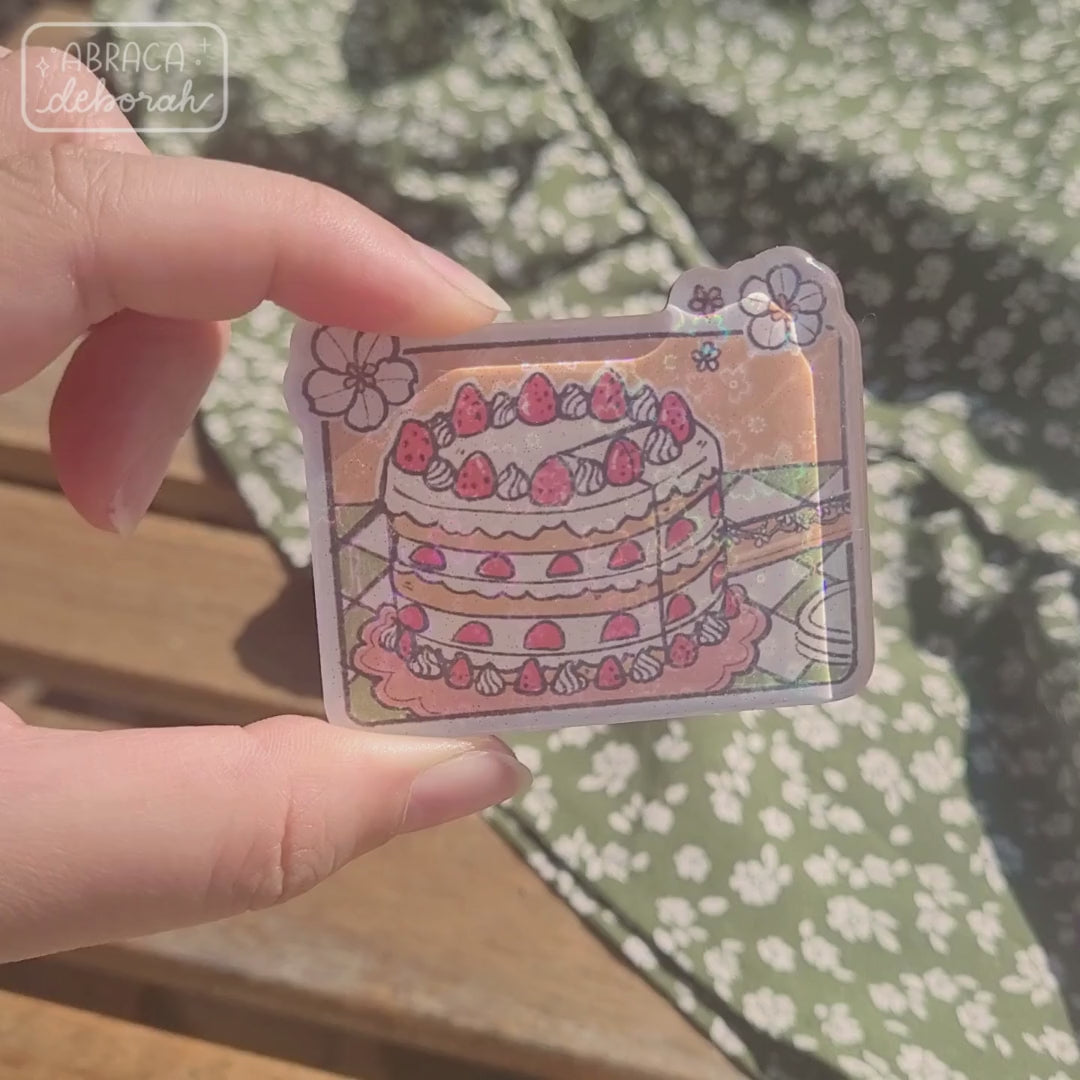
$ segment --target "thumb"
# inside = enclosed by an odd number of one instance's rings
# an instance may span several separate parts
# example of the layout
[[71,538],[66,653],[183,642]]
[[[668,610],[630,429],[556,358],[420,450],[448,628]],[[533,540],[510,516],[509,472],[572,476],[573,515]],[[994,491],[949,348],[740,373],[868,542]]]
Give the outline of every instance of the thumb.
[[429,827],[473,812],[514,795],[529,775],[498,739],[451,740],[353,731],[298,717],[280,717],[243,728],[190,728],[96,732],[41,731],[14,723],[0,727],[0,962],[203,922],[274,904],[308,889],[348,861],[404,832]]

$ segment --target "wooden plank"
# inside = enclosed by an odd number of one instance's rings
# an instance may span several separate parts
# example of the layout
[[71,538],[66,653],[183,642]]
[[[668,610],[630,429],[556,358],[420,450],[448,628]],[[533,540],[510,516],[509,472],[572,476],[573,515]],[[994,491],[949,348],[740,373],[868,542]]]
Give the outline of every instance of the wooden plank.
[[[56,488],[56,480],[49,453],[48,416],[53,395],[67,357],[60,359],[28,383],[0,397],[0,480]],[[153,508],[158,512],[248,530],[254,529],[253,518],[221,463],[192,430],[183,439],[176,452],[168,475]]]
[[266,541],[255,535],[153,514],[136,537],[126,541],[83,525],[57,493],[0,483],[0,508],[4,553],[0,568],[0,669],[38,679],[52,687],[200,721],[237,723],[284,711],[322,713],[310,576],[288,571]]
[[134,1024],[0,991],[0,1080],[218,1080],[329,1080],[330,1074],[145,1028]]

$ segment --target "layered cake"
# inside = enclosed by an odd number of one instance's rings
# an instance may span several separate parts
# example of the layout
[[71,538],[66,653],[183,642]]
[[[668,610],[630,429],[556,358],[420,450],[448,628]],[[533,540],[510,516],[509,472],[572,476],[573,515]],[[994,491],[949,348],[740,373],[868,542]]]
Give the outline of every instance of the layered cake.
[[682,396],[638,382],[631,387],[613,367],[588,382],[555,383],[541,370],[487,396],[470,381],[457,386],[451,410],[401,423],[382,472],[382,500],[390,524],[390,578],[396,611],[378,630],[377,645],[403,659],[411,675],[494,698],[510,689],[519,694],[571,696],[590,687],[605,689],[655,681],[666,671],[696,665],[701,647],[722,642],[741,604],[741,589],[726,590],[726,543],[720,444]]

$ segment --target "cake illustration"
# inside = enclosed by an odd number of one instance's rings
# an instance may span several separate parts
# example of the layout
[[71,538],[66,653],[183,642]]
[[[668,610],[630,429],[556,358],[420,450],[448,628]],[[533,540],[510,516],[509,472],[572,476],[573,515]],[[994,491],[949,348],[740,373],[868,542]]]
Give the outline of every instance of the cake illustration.
[[494,699],[511,688],[518,694],[571,697],[591,687],[613,690],[658,679],[667,668],[688,668],[698,662],[702,646],[722,642],[741,602],[737,591],[728,591],[721,446],[715,434],[697,420],[684,396],[640,383],[632,387],[610,366],[589,384],[569,381],[557,389],[544,371],[533,371],[516,386],[487,397],[471,382],[458,386],[450,410],[401,423],[384,467],[382,499],[389,522],[391,584],[397,610],[380,627],[377,644],[400,657],[413,675]]
[[428,340],[304,323],[295,331],[285,393],[302,432],[323,683],[328,716],[336,722],[434,734],[686,716],[836,699],[863,686],[873,660],[859,341],[832,273],[801,251],[780,248],[731,267],[689,269],[674,284],[664,309],[639,315],[494,324],[453,338]]

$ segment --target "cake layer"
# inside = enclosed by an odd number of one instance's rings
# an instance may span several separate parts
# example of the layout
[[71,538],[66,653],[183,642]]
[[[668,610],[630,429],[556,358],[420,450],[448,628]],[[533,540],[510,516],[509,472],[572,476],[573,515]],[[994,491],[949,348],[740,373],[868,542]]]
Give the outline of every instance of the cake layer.
[[438,582],[426,581],[411,572],[394,573],[392,581],[393,590],[402,600],[439,611],[473,617],[500,618],[510,611],[537,618],[559,615],[574,616],[586,611],[613,612],[625,609],[627,605],[646,603],[660,595],[677,590],[696,577],[704,565],[711,564],[719,558],[726,559],[724,540],[718,532],[698,553],[693,561],[663,574],[626,591],[611,587],[593,589],[587,584],[569,596],[556,594],[538,597],[527,594],[514,598],[509,604],[505,595],[486,596],[478,592],[459,593]]
[[516,604],[509,616],[504,605],[500,614],[485,615],[443,610],[406,595],[399,599],[399,622],[412,636],[405,651],[411,655],[425,646],[447,662],[464,653],[474,665],[492,664],[505,671],[517,670],[531,656],[549,667],[570,660],[597,661],[606,655],[626,656],[653,645],[664,649],[672,636],[695,625],[723,594],[726,581],[726,564],[723,556],[714,556],[680,572],[661,595],[653,586],[643,601],[614,592],[607,595],[622,604],[609,607],[595,602],[593,597],[578,599],[574,613],[558,613],[558,606],[570,604],[566,598],[544,605],[543,615],[528,613]]
[[393,577],[395,585],[411,576],[421,583],[442,585],[454,593],[476,593],[485,597],[529,597],[540,600],[558,596],[574,597],[586,590],[599,593],[611,589],[629,592],[656,581],[659,573],[673,574],[684,567],[697,564],[706,550],[714,547],[723,535],[722,505],[715,486],[681,512],[666,519],[657,517],[644,529],[630,538],[609,538],[607,544],[554,549],[536,548],[531,551],[508,553],[482,546],[469,548],[396,537],[393,543]]
[[512,553],[519,552],[578,550],[592,546],[603,546],[619,539],[632,539],[655,528],[655,519],[666,520],[677,516],[698,500],[703,491],[715,489],[721,477],[718,471],[700,475],[697,486],[685,493],[680,493],[646,506],[642,517],[610,515],[606,520],[593,521],[593,528],[581,531],[583,525],[577,522],[544,528],[532,535],[523,537],[508,533],[494,535],[477,528],[464,529],[469,508],[465,503],[457,506],[458,524],[463,526],[458,531],[435,524],[430,526],[420,524],[406,514],[390,515],[391,530],[399,536],[419,542],[427,542],[440,547],[468,550]]

